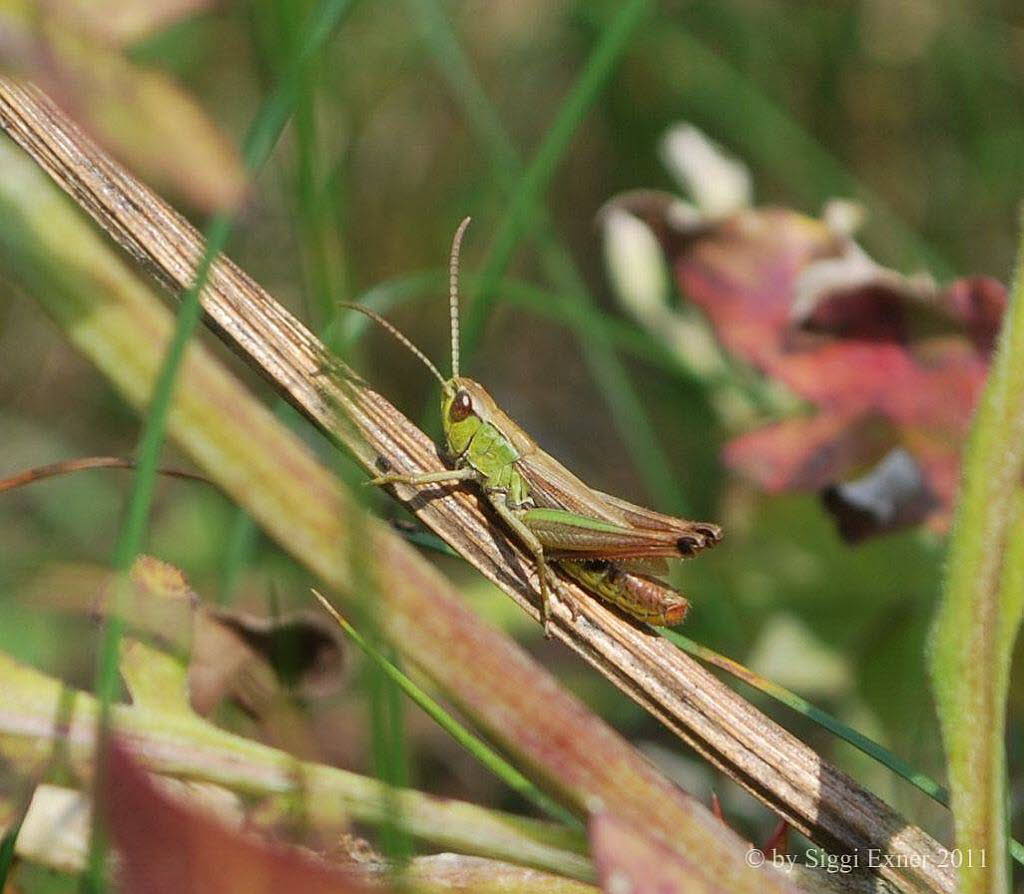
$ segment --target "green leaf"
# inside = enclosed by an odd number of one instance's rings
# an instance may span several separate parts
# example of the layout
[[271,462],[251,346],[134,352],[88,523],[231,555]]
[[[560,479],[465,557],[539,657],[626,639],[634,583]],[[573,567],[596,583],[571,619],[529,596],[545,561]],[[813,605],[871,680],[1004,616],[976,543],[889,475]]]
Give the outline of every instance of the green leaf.
[[961,890],[967,894],[1008,891],[1005,729],[1005,715],[1011,651],[1021,620],[1024,591],[1024,520],[1021,515],[1020,485],[1024,464],[1024,245],[1022,239],[1015,281],[988,382],[977,410],[963,466],[963,480],[952,534],[943,595],[932,633],[930,665],[948,759],[957,847],[984,855],[985,867],[960,868]]

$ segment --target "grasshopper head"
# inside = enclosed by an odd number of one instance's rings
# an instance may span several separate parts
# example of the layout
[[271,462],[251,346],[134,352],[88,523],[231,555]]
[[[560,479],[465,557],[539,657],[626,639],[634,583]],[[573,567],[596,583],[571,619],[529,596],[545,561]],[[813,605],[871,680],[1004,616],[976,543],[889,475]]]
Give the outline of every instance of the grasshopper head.
[[460,456],[466,451],[474,435],[486,417],[488,408],[493,405],[493,399],[479,383],[465,377],[457,376],[449,380],[442,390],[441,403],[442,419],[447,446],[452,456]]
[[460,376],[454,376],[445,383],[441,400],[442,420],[449,454],[452,458],[463,456],[470,447],[471,442],[481,426],[488,426],[493,430],[491,439],[494,449],[498,449],[499,442],[513,457],[520,457],[536,451],[536,443],[505,414],[484,387],[474,380]]

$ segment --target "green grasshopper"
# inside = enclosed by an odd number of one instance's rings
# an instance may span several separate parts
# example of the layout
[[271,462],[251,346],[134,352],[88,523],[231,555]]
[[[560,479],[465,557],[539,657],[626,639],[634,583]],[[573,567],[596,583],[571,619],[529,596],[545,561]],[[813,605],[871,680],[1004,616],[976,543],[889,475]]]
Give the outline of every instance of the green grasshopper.
[[441,472],[411,475],[383,474],[368,482],[376,486],[398,483],[419,487],[466,481],[475,481],[496,513],[532,555],[537,565],[541,595],[541,620],[548,633],[551,591],[559,586],[550,566],[555,565],[585,588],[638,620],[669,627],[682,621],[688,609],[687,598],[653,575],[667,572],[666,559],[688,557],[722,539],[718,525],[669,517],[592,489],[544,451],[498,405],[480,384],[459,374],[459,312],[458,279],[460,243],[470,219],[465,218],[455,234],[450,258],[451,378],[445,379],[428,357],[392,324],[365,306],[345,305],[374,319],[425,364],[441,385],[441,412],[448,459],[452,467]]

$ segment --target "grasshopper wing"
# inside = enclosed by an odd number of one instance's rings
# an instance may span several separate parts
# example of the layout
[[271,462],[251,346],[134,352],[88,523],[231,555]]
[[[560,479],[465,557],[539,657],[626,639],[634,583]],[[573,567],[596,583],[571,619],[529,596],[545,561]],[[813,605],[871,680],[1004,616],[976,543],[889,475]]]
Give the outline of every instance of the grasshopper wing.
[[625,514],[611,505],[601,494],[592,489],[552,457],[535,445],[531,451],[522,455],[517,464],[529,487],[530,493],[538,507],[560,509],[627,528],[631,525]]
[[[679,519],[643,508],[592,489],[542,450],[537,448],[521,457],[518,464],[538,507],[564,510],[580,516],[613,525],[621,529],[617,534],[605,531],[606,536],[589,538],[581,531],[577,532],[579,553],[599,558],[630,559],[686,557],[719,541],[722,531],[715,525]],[[583,544],[586,539],[594,539],[593,543]]]
[[670,530],[676,532],[679,537],[692,537],[694,542],[690,550],[695,551],[716,545],[722,538],[722,531],[719,526],[711,523],[690,521],[669,516],[628,502],[619,498],[597,491],[593,492],[624,515],[630,526],[644,530]]

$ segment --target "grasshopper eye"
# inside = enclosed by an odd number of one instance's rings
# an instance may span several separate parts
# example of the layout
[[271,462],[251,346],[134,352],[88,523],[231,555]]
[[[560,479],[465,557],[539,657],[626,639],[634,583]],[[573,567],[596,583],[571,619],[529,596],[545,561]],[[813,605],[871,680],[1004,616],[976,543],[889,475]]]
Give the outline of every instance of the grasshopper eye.
[[470,416],[473,412],[473,407],[472,400],[468,392],[464,390],[460,390],[455,396],[451,404],[449,411],[449,417],[452,422],[461,422]]

